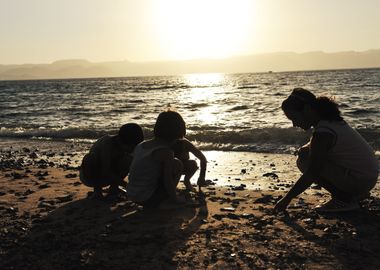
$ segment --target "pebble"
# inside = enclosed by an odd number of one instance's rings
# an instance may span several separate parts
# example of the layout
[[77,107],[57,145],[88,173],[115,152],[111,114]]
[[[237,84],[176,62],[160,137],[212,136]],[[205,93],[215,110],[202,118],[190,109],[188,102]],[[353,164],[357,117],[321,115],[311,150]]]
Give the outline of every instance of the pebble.
[[50,185],[48,184],[42,184],[41,186],[40,184],[38,188],[40,189],[44,189],[50,187]]
[[221,211],[228,212],[235,212],[236,210],[236,208],[232,207],[224,207],[220,209]]
[[55,199],[61,203],[66,202],[72,201],[73,199],[73,195],[69,194],[69,195],[58,197]]
[[278,175],[277,174],[272,172],[267,172],[269,173],[265,173],[261,176],[268,177],[272,177],[273,179],[277,179],[278,177]]

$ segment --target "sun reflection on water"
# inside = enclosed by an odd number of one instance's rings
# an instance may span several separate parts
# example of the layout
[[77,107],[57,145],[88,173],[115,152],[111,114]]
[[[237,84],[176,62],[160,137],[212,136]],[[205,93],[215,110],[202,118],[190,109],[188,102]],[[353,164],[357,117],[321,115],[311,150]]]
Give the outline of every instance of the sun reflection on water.
[[187,74],[183,75],[184,78],[186,82],[190,85],[195,87],[204,86],[212,86],[219,85],[223,82],[225,78],[225,74],[221,73],[200,73],[196,74]]
[[209,73],[205,74],[190,74],[184,75],[185,82],[190,88],[185,97],[182,97],[192,103],[193,107],[196,108],[195,118],[204,124],[212,125],[216,123],[219,117],[221,117],[220,112],[220,107],[216,101],[225,90],[220,86],[224,85],[225,75],[220,73]]

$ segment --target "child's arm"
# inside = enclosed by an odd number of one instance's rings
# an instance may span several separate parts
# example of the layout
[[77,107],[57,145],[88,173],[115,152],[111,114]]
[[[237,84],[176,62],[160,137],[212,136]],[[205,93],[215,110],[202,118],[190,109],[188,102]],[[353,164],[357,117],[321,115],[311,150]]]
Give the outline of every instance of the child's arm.
[[200,160],[200,172],[198,180],[198,185],[202,184],[203,185],[205,184],[205,180],[207,165],[207,160],[203,153],[197,148],[189,141],[185,139],[185,149],[189,152],[193,154],[194,156]]
[[327,160],[327,152],[332,146],[334,139],[333,135],[329,133],[318,132],[313,134],[310,146],[310,165],[306,172],[302,175],[294,185],[282,199],[275,205],[275,210],[282,211],[286,209],[291,200],[303,192],[314,182],[316,177],[318,177],[323,167]]

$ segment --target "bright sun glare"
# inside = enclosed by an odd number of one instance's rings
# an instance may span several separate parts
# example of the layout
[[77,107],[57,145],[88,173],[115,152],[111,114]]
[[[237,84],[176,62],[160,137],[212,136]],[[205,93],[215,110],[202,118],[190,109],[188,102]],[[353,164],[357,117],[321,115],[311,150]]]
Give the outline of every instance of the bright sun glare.
[[221,114],[218,107],[213,105],[216,93],[220,91],[220,85],[225,78],[224,74],[214,73],[210,73],[206,74],[190,74],[184,75],[185,82],[192,87],[191,88],[190,91],[186,91],[185,95],[182,100],[191,100],[191,102],[201,104],[203,103],[209,105],[207,106],[198,108],[196,115],[197,120],[205,124],[214,124],[217,119]]
[[249,26],[253,24],[250,21],[254,15],[254,0],[179,0],[161,0],[155,2],[155,16],[154,20],[156,29],[158,44],[161,48],[170,58],[178,59],[211,58],[227,57],[239,53],[245,45],[248,36],[253,34]]

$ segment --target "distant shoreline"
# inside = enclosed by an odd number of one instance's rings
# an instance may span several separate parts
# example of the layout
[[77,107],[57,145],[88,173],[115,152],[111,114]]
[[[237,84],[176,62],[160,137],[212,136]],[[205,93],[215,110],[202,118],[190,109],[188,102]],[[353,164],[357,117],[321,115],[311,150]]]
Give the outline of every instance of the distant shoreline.
[[221,59],[201,59],[170,61],[134,62],[127,61],[99,62],[93,62],[83,59],[77,59],[61,60],[46,64],[0,65],[0,80],[30,80],[51,79],[96,78],[138,77],[145,76],[170,76],[199,73],[220,73],[229,74],[252,73],[270,73],[304,71],[341,70],[365,69],[380,68],[380,49],[357,52],[353,51],[343,52],[327,53],[319,51],[302,53],[284,52],[239,56]]
[[23,82],[32,81],[61,81],[78,80],[78,81],[82,80],[105,79],[118,79],[129,78],[152,77],[165,77],[182,76],[192,74],[224,74],[229,75],[248,74],[252,73],[253,74],[266,74],[264,73],[272,74],[297,73],[306,72],[304,73],[313,72],[319,72],[344,71],[367,70],[376,70],[380,69],[380,65],[379,67],[375,67],[351,68],[324,69],[295,70],[277,71],[267,70],[269,71],[245,72],[232,73],[214,72],[206,72],[177,74],[167,75],[138,75],[116,76],[111,76],[89,77],[85,77],[49,78],[24,79],[1,79],[0,77],[0,82],[8,82],[25,81]]

